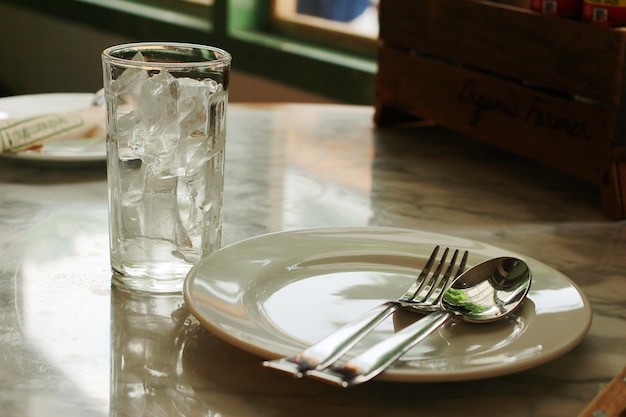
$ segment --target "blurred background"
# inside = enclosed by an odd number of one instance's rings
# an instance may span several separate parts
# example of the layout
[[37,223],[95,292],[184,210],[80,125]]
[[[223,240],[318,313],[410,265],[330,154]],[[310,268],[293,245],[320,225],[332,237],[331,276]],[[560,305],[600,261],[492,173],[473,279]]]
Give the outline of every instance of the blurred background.
[[0,35],[5,41],[0,44],[0,96],[54,92],[95,92],[101,85],[100,51],[111,45],[135,41],[164,40],[209,44],[228,50],[234,56],[230,101],[267,102],[285,101],[298,102],[344,102],[358,104],[373,104],[373,79],[376,69],[377,0],[57,0],[53,2],[37,0],[0,0]]

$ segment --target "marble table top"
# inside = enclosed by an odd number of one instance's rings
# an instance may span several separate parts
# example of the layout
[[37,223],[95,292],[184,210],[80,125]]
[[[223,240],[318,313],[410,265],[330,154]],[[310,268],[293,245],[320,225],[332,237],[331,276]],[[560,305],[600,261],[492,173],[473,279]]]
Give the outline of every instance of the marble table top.
[[261,358],[230,345],[201,326],[186,308],[181,295],[154,296],[111,289],[108,248],[106,171],[103,163],[86,166],[48,167],[0,158],[0,413],[3,417],[92,416],[318,416],[323,415],[386,416],[576,416],[626,364],[626,222],[608,220],[602,212],[598,190],[590,184],[435,126],[409,126],[375,129],[372,108],[357,106],[285,104],[267,105],[230,104],[226,164],[224,244],[271,232],[321,226],[390,226],[447,234],[476,240],[530,256],[565,274],[580,287],[591,303],[594,316],[589,332],[579,346],[547,363],[522,372],[481,381],[429,383],[372,382],[345,390],[310,380],[297,380],[260,366]]

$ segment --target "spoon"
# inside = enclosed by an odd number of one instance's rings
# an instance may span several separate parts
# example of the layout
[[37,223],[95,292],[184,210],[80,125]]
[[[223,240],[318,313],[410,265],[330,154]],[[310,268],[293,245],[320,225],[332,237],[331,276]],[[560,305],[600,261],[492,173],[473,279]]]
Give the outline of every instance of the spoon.
[[503,319],[515,311],[523,302],[529,290],[532,279],[531,271],[526,263],[520,259],[509,257],[500,257],[485,261],[469,269],[457,277],[446,290],[440,303],[441,310],[430,314],[391,336],[340,366],[334,366],[324,371],[310,371],[306,375],[345,387],[366,382],[379,374],[410,349],[452,318],[459,318],[472,323],[485,323]]

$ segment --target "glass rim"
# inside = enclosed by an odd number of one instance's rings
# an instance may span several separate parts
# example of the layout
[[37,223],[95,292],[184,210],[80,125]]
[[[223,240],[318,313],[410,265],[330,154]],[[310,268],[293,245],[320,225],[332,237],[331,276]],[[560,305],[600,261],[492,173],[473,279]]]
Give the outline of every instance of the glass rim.
[[[129,67],[135,67],[140,68],[151,67],[168,68],[218,66],[226,66],[230,65],[232,58],[229,52],[217,47],[193,43],[173,42],[135,42],[115,45],[107,48],[102,52],[102,59],[110,62]],[[170,48],[193,49],[198,50],[209,51],[219,54],[215,59],[205,60],[173,62],[158,61],[136,61],[114,55],[123,51],[134,51],[138,52],[143,51]]]

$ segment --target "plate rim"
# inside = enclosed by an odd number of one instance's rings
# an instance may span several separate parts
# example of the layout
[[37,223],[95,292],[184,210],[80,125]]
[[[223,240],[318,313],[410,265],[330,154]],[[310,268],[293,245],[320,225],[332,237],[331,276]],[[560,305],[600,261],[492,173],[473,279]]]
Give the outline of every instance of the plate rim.
[[[0,158],[19,162],[39,164],[80,163],[100,163],[106,161],[106,150],[102,151],[96,151],[85,153],[53,153],[26,151],[11,153],[0,153]],[[44,100],[52,102],[57,102],[73,100],[78,100],[81,104],[76,106],[66,107],[67,110],[77,109],[83,107],[92,100],[94,93],[74,92],[63,92],[59,93],[44,93],[28,94],[0,97],[0,107],[4,107],[2,103],[17,101]],[[10,119],[12,117],[10,111],[0,109],[0,113],[7,113]],[[39,113],[35,110],[31,113],[34,115]],[[35,103],[32,108],[37,109]],[[101,142],[104,143],[104,137]],[[57,143],[64,143],[62,141]]]
[[250,341],[243,340],[226,331],[204,316],[193,295],[193,288],[197,276],[196,272],[209,263],[214,256],[221,256],[223,251],[229,251],[236,250],[240,245],[244,245],[256,240],[274,238],[278,235],[290,235],[295,233],[346,232],[369,233],[373,232],[389,234],[404,233],[456,239],[469,243],[477,244],[487,249],[491,249],[515,256],[544,267],[565,283],[569,287],[575,290],[582,302],[581,311],[584,315],[585,322],[581,324],[579,332],[566,343],[562,343],[559,347],[552,349],[550,353],[536,355],[530,358],[515,361],[504,366],[491,367],[486,370],[481,368],[430,373],[416,373],[409,370],[395,370],[391,368],[376,379],[400,382],[450,382],[474,380],[502,376],[526,370],[544,364],[561,356],[580,344],[587,334],[592,323],[593,313],[588,299],[576,283],[559,271],[533,258],[502,248],[472,239],[427,231],[396,227],[374,226],[341,226],[339,227],[319,227],[277,231],[250,237],[226,246],[203,259],[190,270],[183,285],[183,298],[189,310],[203,327],[230,344],[266,359],[276,359],[282,357],[285,353],[278,353]]

